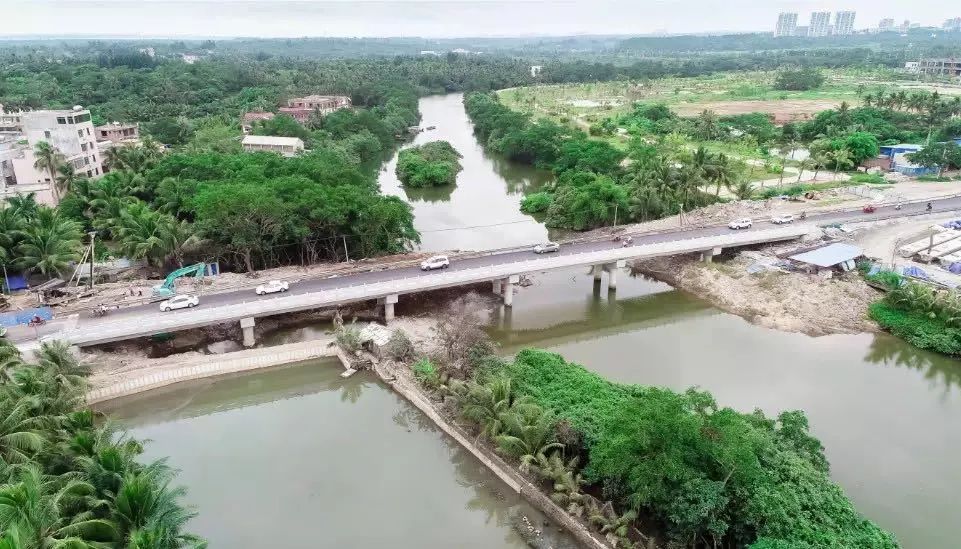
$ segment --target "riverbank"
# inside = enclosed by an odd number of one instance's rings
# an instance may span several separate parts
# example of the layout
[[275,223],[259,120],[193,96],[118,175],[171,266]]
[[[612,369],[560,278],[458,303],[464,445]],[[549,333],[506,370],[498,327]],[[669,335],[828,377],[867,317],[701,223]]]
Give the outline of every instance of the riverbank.
[[730,260],[704,264],[691,256],[676,256],[637,261],[632,264],[633,271],[656,279],[706,300],[719,309],[735,314],[759,326],[789,332],[797,332],[812,336],[835,334],[852,334],[878,331],[877,325],[867,317],[868,306],[878,298],[878,291],[867,285],[857,273],[848,273],[827,280],[812,274],[789,273],[772,270],[751,274],[748,269],[757,261],[750,253],[740,253]]

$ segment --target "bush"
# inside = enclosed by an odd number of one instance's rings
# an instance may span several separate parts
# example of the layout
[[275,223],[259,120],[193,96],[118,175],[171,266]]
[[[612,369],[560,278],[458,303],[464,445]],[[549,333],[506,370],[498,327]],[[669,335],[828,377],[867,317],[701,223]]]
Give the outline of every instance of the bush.
[[387,356],[396,361],[405,361],[413,357],[415,353],[414,345],[404,331],[398,329],[394,330],[384,349]]
[[461,156],[447,141],[435,141],[423,145],[402,150],[399,154],[395,171],[402,184],[414,187],[427,187],[454,184],[458,173],[462,168],[459,162]]
[[903,339],[918,348],[935,351],[943,354],[956,356],[961,355],[961,329],[950,327],[937,318],[932,318],[924,313],[899,309],[883,301],[879,301],[869,306],[869,316],[879,324],[882,328]]
[[891,184],[884,177],[878,174],[857,173],[850,176],[849,181],[856,183],[877,184]]
[[916,178],[917,181],[926,182],[947,182],[952,181],[952,178],[948,177],[931,174],[927,174],[925,175],[921,175]]
[[892,536],[858,514],[841,489],[831,481],[821,443],[808,433],[808,421],[802,412],[788,411],[769,419],[759,412],[745,413],[718,406],[709,393],[691,389],[681,394],[668,389],[613,383],[553,353],[529,349],[520,352],[506,370],[519,398],[528,398],[583,435],[581,454],[588,456],[585,479],[631,511],[648,513],[658,520],[676,541],[704,538],[716,546],[744,547],[756,542],[765,547],[865,547],[893,549],[898,545]]
[[904,280],[900,274],[889,270],[880,270],[880,271],[872,275],[865,274],[865,279],[883,286],[890,289],[896,288],[902,285]]
[[349,353],[353,353],[361,348],[360,331],[354,324],[342,325],[337,331],[335,341],[345,351]]
[[547,192],[537,192],[526,195],[522,200],[520,207],[521,211],[530,214],[544,212],[549,208],[553,200],[553,196]]
[[421,359],[412,366],[412,370],[417,381],[429,389],[437,389],[440,385],[440,376],[435,366],[427,359]]
[[774,88],[779,90],[796,91],[803,91],[815,89],[821,86],[826,80],[825,76],[818,70],[814,68],[804,68],[795,70],[784,70],[779,73],[774,84]]

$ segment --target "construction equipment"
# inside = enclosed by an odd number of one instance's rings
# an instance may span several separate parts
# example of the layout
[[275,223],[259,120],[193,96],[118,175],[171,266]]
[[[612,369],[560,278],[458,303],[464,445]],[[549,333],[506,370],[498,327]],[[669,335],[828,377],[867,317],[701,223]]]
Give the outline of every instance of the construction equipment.
[[154,286],[152,290],[155,297],[168,298],[176,295],[176,288],[175,286],[176,280],[182,277],[193,275],[195,279],[200,279],[206,274],[207,264],[202,262],[196,264],[178,269],[168,274],[166,278],[162,284]]

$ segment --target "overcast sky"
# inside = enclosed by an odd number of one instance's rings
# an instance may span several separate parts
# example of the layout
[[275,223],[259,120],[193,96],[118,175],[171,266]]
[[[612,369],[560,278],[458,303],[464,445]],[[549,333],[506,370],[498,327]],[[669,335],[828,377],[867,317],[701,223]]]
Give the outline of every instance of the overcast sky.
[[748,0],[523,0],[419,1],[397,0],[363,1],[213,0],[186,1],[182,0],[0,0],[0,37],[47,34],[71,34],[163,36],[248,36],[271,37],[329,36],[413,36],[436,37],[603,34],[692,33],[719,31],[745,31],[772,30],[779,11],[798,11],[800,24],[806,24],[810,10],[857,10],[856,28],[876,27],[882,16],[939,26],[948,17],[961,16],[961,3],[956,0],[863,0],[808,1]]

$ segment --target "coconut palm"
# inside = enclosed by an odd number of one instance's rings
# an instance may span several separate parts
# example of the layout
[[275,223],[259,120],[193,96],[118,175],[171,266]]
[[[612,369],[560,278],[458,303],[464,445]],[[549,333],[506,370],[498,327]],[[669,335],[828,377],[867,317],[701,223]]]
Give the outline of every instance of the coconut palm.
[[128,257],[132,259],[143,259],[161,266],[166,257],[173,252],[179,234],[173,234],[179,230],[179,225],[172,216],[155,211],[142,202],[134,202],[121,211],[120,219],[114,229],[114,233],[118,237],[121,251]]
[[481,434],[493,439],[504,431],[504,413],[519,403],[524,403],[525,399],[516,397],[513,392],[510,378],[506,376],[496,376],[484,384],[480,384],[472,381],[467,382],[465,393],[462,397],[461,416],[481,426]]
[[36,200],[36,193],[31,192],[24,194],[17,194],[6,199],[6,209],[10,210],[12,216],[22,221],[26,221],[35,217],[40,208],[40,204]]
[[16,398],[13,393],[8,392],[0,396],[0,457],[4,463],[28,463],[34,455],[42,449],[46,441],[40,431],[41,421],[32,413],[36,407],[36,401],[31,398]]
[[70,264],[78,259],[81,246],[81,231],[78,223],[60,216],[55,209],[41,208],[33,219],[18,232],[20,241],[16,247],[18,257],[15,264],[27,271],[38,271],[48,276],[58,275],[68,268]]
[[854,166],[852,155],[847,149],[841,148],[828,153],[828,156],[834,164],[834,180],[836,180],[838,172],[842,169],[850,168]]
[[35,160],[33,168],[46,171],[51,182],[51,188],[55,202],[59,202],[61,195],[59,186],[57,182],[58,167],[65,162],[65,156],[55,147],[45,141],[38,141],[35,146],[33,152]]
[[802,177],[805,170],[810,170],[815,168],[815,162],[813,158],[805,158],[799,162],[798,171],[798,176],[796,180],[796,184],[800,182]]
[[494,438],[499,450],[505,454],[520,458],[527,455],[545,454],[553,450],[563,449],[563,445],[557,442],[554,436],[555,421],[552,415],[536,404],[529,402],[515,402],[511,407],[500,414],[500,420],[503,425],[503,432]]
[[70,348],[68,343],[61,341],[43,342],[36,354],[38,367],[60,386],[77,391],[85,387],[86,379],[91,373],[90,367],[76,358]]
[[64,191],[68,191],[72,190],[81,178],[70,164],[66,163],[63,163],[58,166],[57,171],[56,182],[59,189]]
[[18,348],[4,338],[0,336],[0,384],[8,383],[13,380],[13,374],[22,364],[22,358]]
[[[178,503],[185,493],[183,487],[170,487],[171,473],[166,467],[154,467],[125,477],[114,501],[114,509],[113,518],[118,527],[120,538],[126,541],[136,541],[137,546],[163,549],[167,548],[174,549],[199,542],[195,537],[183,533],[187,522],[196,515]],[[145,541],[150,541],[150,545],[143,545]]]
[[588,518],[591,523],[599,526],[601,532],[614,547],[626,547],[630,545],[628,537],[628,532],[631,524],[637,517],[637,513],[632,510],[627,512],[622,515],[618,515],[610,502],[606,502],[602,507],[591,514]]
[[13,482],[0,487],[0,529],[16,528],[20,535],[29,540],[29,547],[48,548],[73,547],[91,547],[96,543],[111,543],[118,538],[116,526],[110,521],[95,517],[94,513],[107,507],[107,501],[96,498],[94,487],[88,483],[69,476],[60,477],[43,474],[37,465],[29,464],[20,469]]

